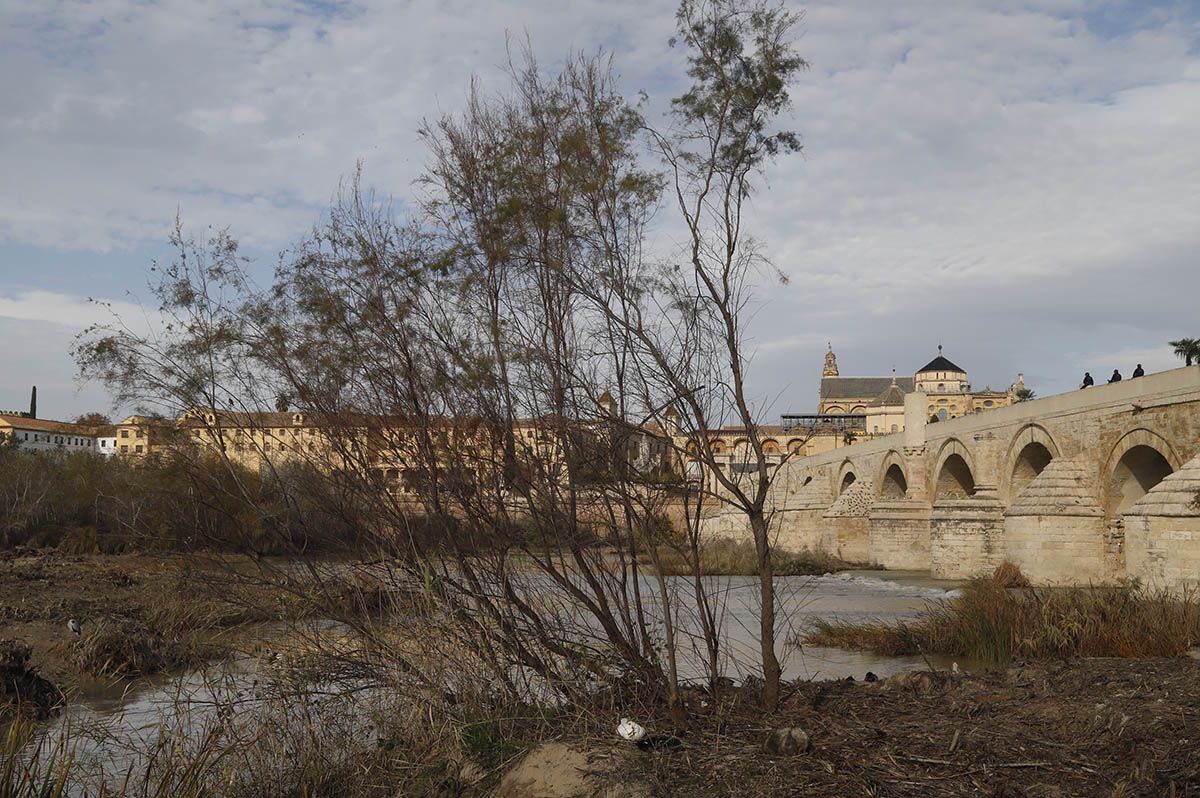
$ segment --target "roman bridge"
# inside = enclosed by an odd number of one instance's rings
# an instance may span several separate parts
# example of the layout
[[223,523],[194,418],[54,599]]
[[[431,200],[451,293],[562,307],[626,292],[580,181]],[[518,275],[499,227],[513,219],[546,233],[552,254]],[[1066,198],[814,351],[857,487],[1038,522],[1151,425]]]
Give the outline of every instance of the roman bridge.
[[[1035,584],[1099,584],[1132,577],[1174,588],[1200,584],[1200,365],[1022,403],[939,423],[927,423],[927,399],[920,392],[906,396],[904,431],[786,463],[778,473],[772,498],[772,528],[780,548],[824,550],[851,561],[877,563],[887,568],[930,570],[936,577],[961,578],[988,571],[1005,560],[1015,562]],[[744,523],[726,510],[709,520],[714,534],[748,534]]]

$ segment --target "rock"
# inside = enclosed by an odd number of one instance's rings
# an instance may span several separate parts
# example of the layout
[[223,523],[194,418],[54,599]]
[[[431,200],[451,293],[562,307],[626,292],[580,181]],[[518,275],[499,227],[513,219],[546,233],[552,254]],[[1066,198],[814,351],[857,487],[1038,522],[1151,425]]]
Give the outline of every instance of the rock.
[[773,729],[768,735],[764,744],[764,748],[767,753],[781,755],[787,755],[804,752],[810,749],[811,741],[808,733],[802,729],[797,727]]
[[935,685],[934,680],[928,672],[922,671],[913,671],[894,675],[885,682],[889,687],[897,689],[908,688],[919,694],[926,694],[932,691]]

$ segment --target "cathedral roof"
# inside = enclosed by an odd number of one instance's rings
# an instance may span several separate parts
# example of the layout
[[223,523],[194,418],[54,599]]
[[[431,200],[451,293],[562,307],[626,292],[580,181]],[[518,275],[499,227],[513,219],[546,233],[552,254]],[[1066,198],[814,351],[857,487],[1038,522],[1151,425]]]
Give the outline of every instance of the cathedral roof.
[[[820,399],[840,399],[877,397],[891,386],[892,377],[826,377],[821,380],[820,387]],[[901,392],[908,393],[914,391],[914,379],[910,377],[900,377],[895,380]]]

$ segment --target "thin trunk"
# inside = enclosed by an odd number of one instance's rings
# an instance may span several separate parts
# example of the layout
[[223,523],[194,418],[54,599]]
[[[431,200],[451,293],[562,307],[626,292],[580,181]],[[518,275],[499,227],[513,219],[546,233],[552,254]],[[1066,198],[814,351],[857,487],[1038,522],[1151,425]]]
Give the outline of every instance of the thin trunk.
[[749,515],[758,557],[760,596],[760,643],[764,682],[762,701],[764,709],[771,712],[777,707],[780,695],[781,669],[775,650],[775,595],[767,523],[762,510],[753,510]]

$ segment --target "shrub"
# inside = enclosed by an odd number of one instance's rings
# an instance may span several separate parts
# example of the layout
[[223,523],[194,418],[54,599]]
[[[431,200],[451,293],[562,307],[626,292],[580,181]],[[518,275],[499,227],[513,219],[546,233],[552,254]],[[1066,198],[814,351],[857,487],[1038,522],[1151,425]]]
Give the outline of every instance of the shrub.
[[956,598],[929,605],[921,616],[911,621],[857,623],[817,620],[803,638],[804,643],[868,650],[887,655],[944,654],[992,664],[1004,664],[1015,658],[1046,658],[1084,656],[1143,657],[1184,655],[1200,638],[1200,603],[1192,592],[1181,595],[1147,589],[1136,583],[1116,587],[1012,589],[1007,586],[1021,584],[1025,580],[1013,566],[1003,566],[991,577],[981,577],[968,582]]

